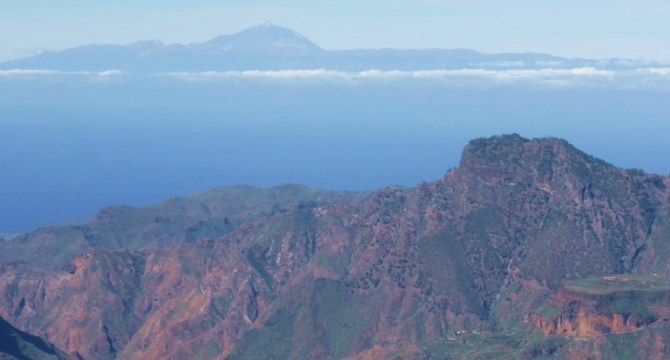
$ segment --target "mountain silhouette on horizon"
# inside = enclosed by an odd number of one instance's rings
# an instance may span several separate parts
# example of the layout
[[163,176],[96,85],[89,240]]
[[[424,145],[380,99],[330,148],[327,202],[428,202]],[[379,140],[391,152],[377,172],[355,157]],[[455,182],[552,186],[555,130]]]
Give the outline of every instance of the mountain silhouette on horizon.
[[[570,59],[539,53],[515,53],[485,54],[471,49],[365,49],[332,51],[323,49],[299,33],[287,28],[266,23],[229,35],[217,36],[206,42],[186,44],[165,44],[158,40],[140,41],[125,45],[95,44],[76,47],[59,51],[46,51],[34,56],[0,63],[0,70],[31,69],[62,71],[96,71],[117,70],[139,73],[207,71],[275,70],[298,69],[323,69],[347,71],[384,70],[417,70],[473,68],[518,69],[566,68],[593,67],[613,69],[632,69],[640,66],[641,62],[630,60],[610,59],[606,60]],[[661,66],[657,63],[645,62],[644,66]]]

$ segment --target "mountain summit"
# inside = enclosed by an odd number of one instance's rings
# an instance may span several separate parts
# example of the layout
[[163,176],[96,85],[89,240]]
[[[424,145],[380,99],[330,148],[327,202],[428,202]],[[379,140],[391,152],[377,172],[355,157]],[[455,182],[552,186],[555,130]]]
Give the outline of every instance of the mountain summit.
[[322,49],[300,34],[287,28],[276,26],[270,23],[266,23],[261,25],[253,27],[232,35],[224,35],[218,36],[205,43],[199,44],[192,44],[190,47],[202,49],[202,48],[221,51],[230,52],[261,53],[279,54],[283,53],[304,54],[321,52]]
[[93,44],[57,51],[47,51],[31,57],[0,63],[0,69],[42,69],[60,71],[102,71],[112,69],[141,73],[151,73],[167,71],[191,71],[268,70],[291,68],[318,68],[323,66],[310,62],[314,56],[325,52],[307,38],[290,29],[266,23],[231,35],[220,35],[206,42],[186,44],[165,44],[158,40],[140,41],[125,45]]

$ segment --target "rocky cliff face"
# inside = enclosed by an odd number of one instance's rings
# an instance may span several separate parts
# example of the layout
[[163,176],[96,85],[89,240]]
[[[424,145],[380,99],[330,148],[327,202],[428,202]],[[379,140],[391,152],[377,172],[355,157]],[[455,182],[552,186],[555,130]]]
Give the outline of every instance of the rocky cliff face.
[[[669,277],[667,252],[669,179],[634,171],[620,170],[587,155],[558,139],[528,140],[514,135],[472,141],[465,150],[460,168],[434,183],[423,183],[413,189],[388,188],[373,194],[326,194],[301,190],[298,203],[295,196],[274,207],[272,198],[256,208],[244,198],[170,200],[179,206],[149,209],[108,209],[86,226],[41,230],[1,244],[18,250],[15,261],[5,252],[0,279],[0,314],[21,329],[43,336],[68,353],[88,359],[333,358],[497,358],[555,356],[561,358],[590,358],[596,352],[604,358],[627,345],[646,350],[635,353],[643,358],[668,357],[664,291],[633,291],[605,295],[591,294],[589,279],[618,274]],[[626,308],[640,297],[645,299],[645,311]],[[577,292],[570,281],[586,281]],[[43,259],[53,252],[56,259]],[[229,209],[218,213],[213,208]]]
[[560,291],[555,294],[543,313],[528,313],[523,321],[532,323],[540,329],[545,336],[559,335],[576,338],[598,338],[610,334],[620,334],[638,332],[658,322],[669,322],[668,311],[670,307],[670,292],[665,290],[655,293],[651,300],[648,294],[632,292],[603,295],[586,295]]

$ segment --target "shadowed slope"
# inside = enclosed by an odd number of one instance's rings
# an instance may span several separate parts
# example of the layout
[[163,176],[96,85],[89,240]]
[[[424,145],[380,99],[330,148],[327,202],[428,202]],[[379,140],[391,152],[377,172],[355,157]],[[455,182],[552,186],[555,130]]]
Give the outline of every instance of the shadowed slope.
[[33,360],[43,360],[54,359],[52,360],[68,359],[68,357],[52,345],[46,342],[41,338],[28,334],[17,329],[0,317],[0,359]]

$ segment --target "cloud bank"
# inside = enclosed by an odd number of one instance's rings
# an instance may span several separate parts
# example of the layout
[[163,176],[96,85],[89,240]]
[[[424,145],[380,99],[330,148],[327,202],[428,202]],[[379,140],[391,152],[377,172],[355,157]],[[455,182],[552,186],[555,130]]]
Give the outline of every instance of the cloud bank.
[[325,69],[307,70],[248,71],[202,72],[183,72],[163,74],[159,76],[192,82],[205,81],[227,81],[258,80],[273,81],[306,80],[345,82],[354,84],[369,81],[389,81],[416,80],[436,82],[458,86],[476,86],[535,85],[555,88],[572,87],[627,88],[632,89],[659,88],[670,89],[670,68],[643,68],[631,70],[607,70],[590,67],[563,69],[550,68],[540,69],[488,69],[482,68],[447,70],[419,70],[413,71],[393,70],[389,71],[373,70],[354,72],[329,70]]
[[508,69],[484,68],[473,68],[441,70],[417,70],[413,71],[393,70],[342,71],[325,69],[275,70],[176,72],[149,75],[140,75],[127,73],[117,70],[110,70],[98,72],[68,72],[45,70],[0,70],[0,78],[25,79],[37,79],[51,77],[69,78],[74,77],[93,80],[101,80],[124,76],[147,80],[152,79],[165,79],[189,82],[226,82],[263,81],[277,83],[293,81],[310,82],[331,82],[347,84],[357,84],[373,82],[422,81],[455,86],[474,87],[521,85],[555,88],[578,88],[582,87],[628,89],[659,89],[670,90],[670,68],[644,68],[620,70],[600,69],[592,67],[578,68]]
[[36,69],[12,69],[10,70],[0,70],[0,77],[24,77],[67,76],[99,77],[108,77],[121,75],[125,72],[118,70],[108,70],[99,72],[77,71],[59,71]]

